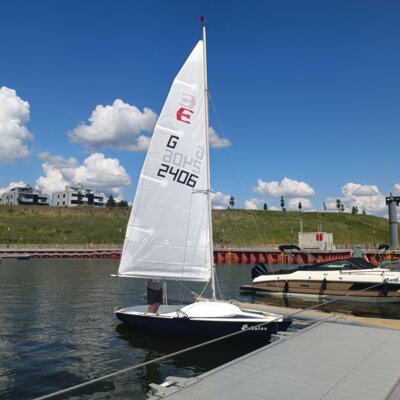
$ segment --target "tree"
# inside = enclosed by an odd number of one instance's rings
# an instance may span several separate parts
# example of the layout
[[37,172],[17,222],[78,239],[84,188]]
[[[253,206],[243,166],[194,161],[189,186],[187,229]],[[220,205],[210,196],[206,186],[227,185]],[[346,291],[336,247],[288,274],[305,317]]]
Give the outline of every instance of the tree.
[[359,210],[358,211],[358,206],[353,206],[352,209],[351,213],[354,214],[352,215],[358,214]]
[[327,203],[323,202],[323,208],[326,213],[326,211],[327,209],[326,204]]
[[364,209],[363,207],[362,215],[366,215],[365,207]]
[[345,204],[341,203],[340,212],[344,212],[345,210],[344,205]]
[[124,200],[122,200],[117,203],[117,207],[126,208],[128,207],[128,202]]
[[340,199],[337,199],[336,202],[336,207],[340,213],[341,210],[342,204],[342,203]]
[[231,195],[229,200],[229,204],[231,208],[234,208],[235,204],[235,198]]
[[77,204],[80,205],[82,204],[82,201],[84,196],[81,191],[78,191],[77,196]]
[[298,206],[299,211],[303,210],[302,209],[302,205],[301,201],[299,201]]
[[280,203],[280,204],[282,211],[286,211],[285,205],[285,201],[283,196],[281,196]]
[[263,208],[266,212],[268,209],[267,202],[266,204],[265,202]]
[[112,194],[111,194],[108,199],[106,205],[107,208],[114,208],[116,206],[116,202],[115,199],[114,199]]

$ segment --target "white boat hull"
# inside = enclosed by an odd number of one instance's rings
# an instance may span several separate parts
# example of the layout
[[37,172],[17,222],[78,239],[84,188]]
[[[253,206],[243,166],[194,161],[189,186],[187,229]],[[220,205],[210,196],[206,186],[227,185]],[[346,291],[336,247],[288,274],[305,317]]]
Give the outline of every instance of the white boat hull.
[[276,295],[299,298],[315,298],[319,300],[329,300],[337,298],[341,298],[351,301],[394,303],[400,302],[400,273],[378,268],[373,269],[337,271],[307,271],[301,270],[286,274],[268,275],[261,275],[255,278],[252,285],[245,285],[241,287],[241,291],[248,291],[259,294],[272,295]]

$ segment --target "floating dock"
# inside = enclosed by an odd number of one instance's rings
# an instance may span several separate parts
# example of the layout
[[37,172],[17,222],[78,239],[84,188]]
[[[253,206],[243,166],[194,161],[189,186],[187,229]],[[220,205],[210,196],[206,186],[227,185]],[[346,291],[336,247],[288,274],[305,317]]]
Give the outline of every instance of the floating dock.
[[400,347],[400,331],[382,328],[339,324],[328,322],[319,322],[298,332],[284,333],[277,341],[210,371],[193,378],[168,377],[162,385],[152,384],[149,399],[154,400],[165,398],[172,400],[253,400],[258,399],[295,400],[380,400],[385,399],[392,400],[400,398],[400,358],[396,352]]

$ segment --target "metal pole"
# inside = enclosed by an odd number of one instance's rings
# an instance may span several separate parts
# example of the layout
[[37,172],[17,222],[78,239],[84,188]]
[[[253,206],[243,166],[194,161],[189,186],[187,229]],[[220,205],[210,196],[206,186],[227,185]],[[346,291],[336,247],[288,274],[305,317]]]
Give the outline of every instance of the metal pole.
[[205,19],[203,16],[201,19],[202,24],[203,48],[203,63],[204,85],[205,109],[205,123],[206,143],[207,165],[207,192],[209,212],[209,231],[210,251],[211,279],[212,299],[216,299],[216,293],[215,270],[214,265],[213,242],[212,222],[211,209],[211,194],[210,171],[210,163],[209,140],[209,126],[208,103],[208,95],[207,72],[206,33]]
[[386,205],[388,205],[389,222],[390,244],[391,249],[398,249],[398,232],[397,211],[397,207],[400,202],[400,196],[394,196],[390,192],[390,196],[386,198]]

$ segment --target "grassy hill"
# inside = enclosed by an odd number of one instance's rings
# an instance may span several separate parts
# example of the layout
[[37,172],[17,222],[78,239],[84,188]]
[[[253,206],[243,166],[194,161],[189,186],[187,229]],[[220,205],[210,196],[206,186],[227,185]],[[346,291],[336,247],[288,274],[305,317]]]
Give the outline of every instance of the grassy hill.
[[[353,215],[345,213],[258,211],[236,210],[213,210],[213,221],[214,243],[219,246],[223,240],[226,245],[239,245],[244,246],[266,244],[296,243],[301,223],[304,232],[316,231],[333,232],[335,244],[354,243],[374,243],[389,242],[389,225],[387,219],[365,215]],[[126,225],[129,217],[130,209],[119,208],[113,209],[98,209],[87,207],[64,208],[31,206],[0,206],[0,243],[59,244],[110,243],[121,243],[124,237]]]

